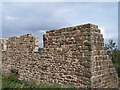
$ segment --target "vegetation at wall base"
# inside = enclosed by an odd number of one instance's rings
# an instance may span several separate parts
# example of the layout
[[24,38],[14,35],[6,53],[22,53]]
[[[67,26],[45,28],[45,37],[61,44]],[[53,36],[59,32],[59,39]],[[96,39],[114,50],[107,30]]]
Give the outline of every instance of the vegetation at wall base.
[[[2,90],[22,90],[26,89],[31,90],[62,90],[60,89],[67,90],[78,90],[72,85],[67,85],[66,87],[62,87],[62,86],[58,84],[54,84],[42,83],[37,84],[35,81],[30,82],[23,80],[18,80],[16,76],[14,74],[10,73],[6,73],[2,74]],[[119,83],[119,88],[120,86],[120,81]]]
[[38,84],[34,81],[30,81],[32,82],[28,81],[16,79],[18,78],[14,75],[16,74],[10,73],[3,73],[2,76],[2,90],[15,90],[13,89],[17,90],[26,89],[31,90],[35,90],[39,89],[37,90],[42,89],[40,90],[44,89],[42,88],[51,90],[56,89],[54,90],[58,89],[56,90],[62,90],[59,88],[69,88],[69,90],[73,90],[76,88],[72,85],[67,85],[64,87],[63,87],[59,84],[55,84],[41,83]]

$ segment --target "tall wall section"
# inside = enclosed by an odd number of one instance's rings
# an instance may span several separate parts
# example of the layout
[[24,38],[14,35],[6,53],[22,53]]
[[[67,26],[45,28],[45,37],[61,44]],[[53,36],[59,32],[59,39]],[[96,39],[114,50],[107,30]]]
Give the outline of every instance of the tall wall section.
[[90,30],[94,32],[90,33],[92,34],[91,36],[92,48],[91,63],[92,61],[91,66],[92,64],[91,71],[92,75],[91,80],[91,87],[97,87],[99,88],[104,87],[108,88],[106,87],[114,87],[118,85],[118,76],[112,62],[110,57],[108,56],[106,51],[104,49],[104,39],[102,33],[101,35],[98,29],[96,30],[92,30],[92,29]]
[[[12,68],[18,69],[19,79],[31,80],[35,80],[39,82],[60,83],[58,84],[65,85],[69,85],[71,84],[82,88],[89,87],[89,88],[93,87],[97,87],[104,88],[104,87],[111,88],[117,87],[117,75],[113,66],[111,60],[104,50],[104,46],[102,34],[100,34],[100,31],[96,25],[90,24],[84,24],[86,25],[81,25],[73,27],[64,28],[56,30],[47,31],[45,35],[44,36],[44,48],[42,52],[34,52],[34,51],[37,47],[37,38],[31,35],[26,35],[20,36],[17,40],[16,38],[18,37],[12,37],[7,40],[7,51],[3,51],[2,56],[2,70],[8,72]],[[102,80],[104,81],[99,81]],[[109,81],[112,80],[114,81]]]

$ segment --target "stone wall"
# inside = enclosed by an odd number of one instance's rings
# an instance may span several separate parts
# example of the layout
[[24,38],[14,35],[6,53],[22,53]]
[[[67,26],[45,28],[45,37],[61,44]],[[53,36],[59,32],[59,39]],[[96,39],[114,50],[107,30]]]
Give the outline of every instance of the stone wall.
[[38,51],[38,37],[35,37],[31,34],[25,34],[27,35],[18,36],[10,37],[7,39],[0,39],[0,44],[2,51],[17,52],[29,52]]
[[0,39],[0,50],[5,51],[7,50],[7,39]]
[[92,50],[91,61],[92,65],[91,70],[92,75],[91,80],[91,87],[97,87],[99,88],[104,87],[108,88],[106,87],[113,87],[117,85],[118,83],[118,77],[117,75],[114,67],[110,57],[108,56],[106,51],[104,49],[104,40],[103,35],[98,32],[93,32],[91,36],[92,40],[91,43],[92,41]]
[[36,37],[35,37],[30,34],[25,35],[18,37],[12,37],[7,40],[7,51],[3,51],[2,56],[2,68],[3,72],[8,72],[12,68],[14,68],[18,70],[19,75],[19,79],[31,80],[35,80],[39,82],[60,83],[58,84],[65,85],[74,85],[77,87],[86,88],[84,87],[93,88],[113,88],[117,87],[118,83],[118,77],[111,60],[104,49],[104,40],[102,34],[100,34],[100,29],[99,31],[98,26],[91,24],[83,24],[85,25],[81,25],[72,27],[63,28],[58,30],[55,30],[47,31],[43,38],[44,42],[44,48],[42,52],[34,52],[38,45]]

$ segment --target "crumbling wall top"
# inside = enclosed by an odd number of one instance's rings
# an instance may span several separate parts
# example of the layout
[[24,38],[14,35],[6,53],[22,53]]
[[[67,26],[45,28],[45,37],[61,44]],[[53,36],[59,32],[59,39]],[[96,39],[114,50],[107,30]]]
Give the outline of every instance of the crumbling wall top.
[[36,37],[31,34],[25,34],[27,35],[16,36],[10,37],[7,39],[1,39],[0,42],[1,47],[2,45],[2,50],[4,50],[12,52],[18,52],[16,51],[20,52],[19,51],[23,52],[27,52],[38,51],[38,37]]
[[69,30],[70,31],[74,30],[87,29],[98,29],[98,26],[90,23],[88,23],[86,24],[80,25],[69,27],[59,29],[47,31],[46,33],[57,32],[61,32],[59,31],[63,32]]

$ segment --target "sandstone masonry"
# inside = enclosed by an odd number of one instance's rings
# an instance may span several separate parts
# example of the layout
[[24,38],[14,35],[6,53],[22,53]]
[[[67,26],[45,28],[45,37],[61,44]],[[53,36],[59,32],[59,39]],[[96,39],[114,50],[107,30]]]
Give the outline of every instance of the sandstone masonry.
[[58,83],[62,85],[69,85],[71,84],[81,88],[116,88],[118,85],[118,77],[112,62],[110,58],[104,49],[104,40],[103,36],[100,32],[97,25],[94,25],[89,23],[87,24],[77,26],[64,28],[56,30],[47,31],[43,39],[44,43],[44,47],[42,52],[38,52],[38,39],[30,34],[24,35],[17,37],[11,37],[7,39],[1,39],[0,42],[2,49],[2,71],[5,72],[9,72],[11,68],[14,68],[18,70],[19,78],[20,79],[31,80],[35,80],[39,82]]

